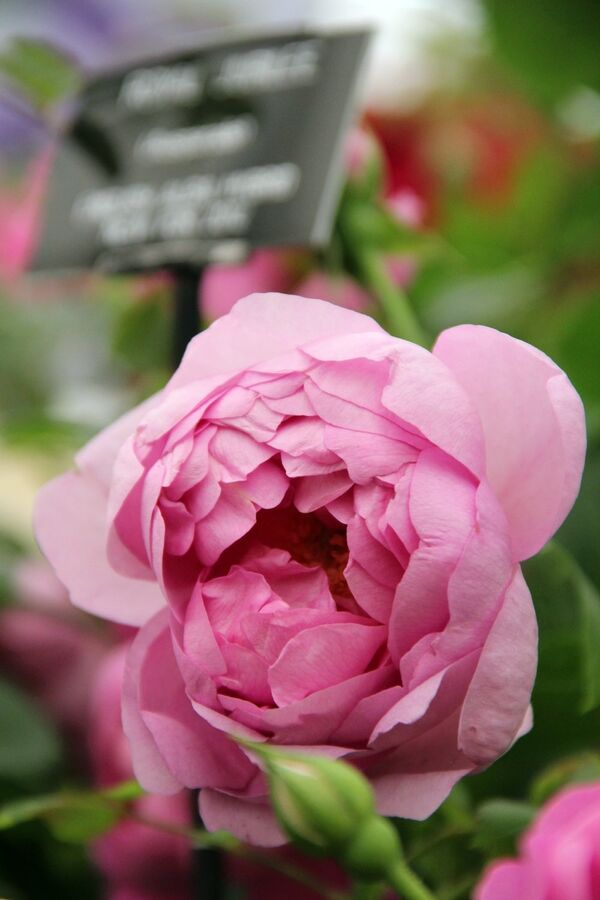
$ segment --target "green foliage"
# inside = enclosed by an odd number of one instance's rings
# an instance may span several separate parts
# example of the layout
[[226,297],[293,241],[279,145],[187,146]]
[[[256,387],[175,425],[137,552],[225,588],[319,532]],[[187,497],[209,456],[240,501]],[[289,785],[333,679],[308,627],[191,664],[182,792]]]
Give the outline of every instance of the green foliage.
[[59,840],[69,843],[81,843],[85,844],[108,831],[117,824],[122,814],[122,810],[119,804],[107,802],[103,797],[91,795],[78,796],[74,794],[65,805],[48,811],[44,818],[54,836]]
[[530,796],[533,803],[537,805],[543,804],[559,790],[569,785],[600,780],[600,754],[587,752],[564,759],[546,769],[537,775],[530,789]]
[[532,91],[535,96],[545,101],[552,101],[562,96],[572,88],[582,84],[600,90],[600,58],[598,39],[600,32],[600,7],[595,0],[545,0],[544,4],[536,0],[484,0],[484,6],[488,14],[493,42],[500,57],[511,67],[517,78]]
[[530,804],[506,799],[493,799],[485,802],[477,809],[477,825],[473,840],[473,846],[481,850],[490,857],[515,854],[517,839],[533,820],[536,813],[536,808]]
[[119,314],[115,324],[112,340],[114,354],[134,370],[144,372],[156,370],[167,370],[169,361],[171,320],[164,292],[157,291],[140,301],[127,303]]
[[27,695],[6,680],[0,679],[0,780],[26,784],[41,778],[58,767],[61,756],[60,742],[56,730],[50,722],[33,704]]
[[28,101],[37,111],[46,112],[57,103],[76,92],[81,85],[81,76],[75,64],[57,49],[44,42],[22,38],[13,40],[0,56],[0,75]]
[[598,593],[569,553],[555,543],[551,543],[538,555],[524,564],[524,573],[532,594],[539,625],[539,666],[532,699],[535,726],[504,757],[485,772],[470,779],[469,783],[478,797],[506,795],[512,797],[523,795],[537,772],[565,756],[595,747],[600,733],[600,701],[597,660],[599,642],[596,632],[589,632],[590,624],[596,628],[598,612]]
[[126,814],[129,803],[143,795],[143,791],[136,781],[127,781],[105,790],[89,791],[79,791],[67,790],[51,794],[30,797],[9,802],[0,807],[0,830],[10,829],[36,819],[43,820],[57,839],[69,843],[86,843],[109,830]]

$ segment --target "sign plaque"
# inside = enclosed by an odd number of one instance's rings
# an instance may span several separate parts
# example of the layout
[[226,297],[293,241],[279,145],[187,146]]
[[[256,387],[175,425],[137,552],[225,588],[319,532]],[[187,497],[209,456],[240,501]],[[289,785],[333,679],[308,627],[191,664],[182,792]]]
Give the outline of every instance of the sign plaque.
[[296,33],[210,44],[178,56],[139,63],[127,70],[108,74],[90,83],[80,97],[79,113],[56,154],[33,268],[42,271],[99,268],[114,272],[184,265],[199,267],[214,259],[240,256],[253,247],[272,245],[320,246],[328,239],[340,187],[343,140],[351,120],[354,92],[370,34],[365,29],[335,33]]

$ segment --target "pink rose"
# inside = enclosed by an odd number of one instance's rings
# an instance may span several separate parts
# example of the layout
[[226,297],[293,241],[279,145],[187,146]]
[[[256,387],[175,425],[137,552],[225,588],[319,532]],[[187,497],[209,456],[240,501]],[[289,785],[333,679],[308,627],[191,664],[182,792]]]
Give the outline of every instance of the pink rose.
[[103,616],[142,626],[130,652],[124,691],[124,724],[132,749],[135,773],[147,790],[163,792],[200,787],[202,816],[209,829],[223,828],[258,844],[284,841],[268,804],[264,774],[229,734],[348,759],[371,779],[382,814],[420,818],[430,815],[460,777],[492,762],[529,726],[528,704],[536,665],[536,621],[518,561],[537,552],[564,519],[578,490],[585,444],[582,405],[565,375],[540,351],[489,328],[463,325],[442,333],[432,353],[386,334],[371,318],[320,301],[272,294],[249,297],[191,342],[180,367],[164,390],[92,440],[77,456],[78,470],[53,481],[41,491],[36,514],[39,541],[78,605]]
[[520,841],[520,859],[497,861],[489,867],[475,893],[476,900],[526,900],[596,900],[600,895],[600,782],[589,785],[567,788],[555,796],[542,810],[536,821]]

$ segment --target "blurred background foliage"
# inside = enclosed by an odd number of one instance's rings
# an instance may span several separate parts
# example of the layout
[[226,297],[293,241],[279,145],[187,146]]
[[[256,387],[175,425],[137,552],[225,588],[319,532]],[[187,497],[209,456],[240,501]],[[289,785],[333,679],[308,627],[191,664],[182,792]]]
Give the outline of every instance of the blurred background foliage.
[[[281,275],[292,290],[310,282],[315,297],[334,291],[338,302],[365,309],[390,324],[396,303],[408,302],[431,342],[441,329],[466,321],[494,326],[541,347],[565,370],[585,401],[589,433],[589,453],[581,494],[557,541],[524,566],[540,621],[540,666],[533,701],[535,727],[497,765],[459,785],[438,813],[425,823],[399,823],[410,860],[443,900],[467,897],[485,861],[510,851],[539,803],[566,782],[600,777],[600,553],[600,149],[600,4],[591,0],[486,0],[455,3],[455,18],[432,0],[411,3],[319,4],[326,21],[367,20],[374,6],[380,29],[362,97],[361,124],[373,143],[357,174],[350,169],[330,247],[317,254],[295,250],[270,260],[258,289],[281,289]],[[99,656],[123,639],[82,616],[68,614],[53,589],[24,589],[23,570],[36,563],[30,520],[34,492],[48,477],[68,466],[76,449],[101,427],[161,385],[168,378],[172,324],[172,285],[167,275],[109,279],[90,274],[64,280],[25,274],[36,218],[43,196],[38,170],[68,113],[67,99],[84,71],[172,45],[193,26],[201,33],[218,25],[251,23],[246,4],[187,2],[166,10],[158,3],[80,3],[54,0],[32,21],[30,3],[8,5],[0,56],[0,524],[0,597],[3,613],[33,612],[85,635]],[[10,627],[0,646],[0,800],[90,782],[93,773],[85,743],[44,694],[42,663],[58,664],[47,646],[12,643]],[[26,824],[0,839],[0,895],[12,898],[99,897],[101,880],[84,847],[58,841],[40,824]],[[234,284],[207,272],[203,313],[210,320],[223,296],[257,289],[252,260]],[[303,19],[314,3],[265,4],[259,26]],[[365,261],[365,246],[396,263],[386,273]],[[238,883],[230,897],[252,896]],[[39,667],[22,664],[30,651]],[[74,658],[66,680],[78,677]]]

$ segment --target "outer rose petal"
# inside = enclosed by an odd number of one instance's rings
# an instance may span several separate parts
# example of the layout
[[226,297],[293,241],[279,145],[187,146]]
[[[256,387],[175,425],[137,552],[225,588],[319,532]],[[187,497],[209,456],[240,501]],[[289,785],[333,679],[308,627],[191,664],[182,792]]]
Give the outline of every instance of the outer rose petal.
[[160,403],[162,394],[157,393],[123,415],[108,427],[104,429],[84,446],[76,455],[77,466],[81,472],[91,476],[101,484],[109,486],[113,473],[113,466],[121,447],[128,437],[133,434],[137,426],[152,408]]
[[525,896],[523,892],[523,881],[524,871],[521,863],[509,861],[495,862],[487,871],[482,882],[477,889],[474,896],[475,900],[506,900],[511,897],[515,900]]
[[105,518],[106,498],[97,483],[76,473],[67,473],[45,485],[38,494],[34,517],[37,539],[42,550],[68,589],[73,603],[85,610],[123,624],[142,625],[166,604],[157,582],[122,577],[110,566],[106,553],[107,530]]
[[221,731],[213,727],[196,714],[185,691],[185,687],[175,659],[168,615],[162,611],[139,632],[132,645],[127,667],[123,696],[123,721],[126,734],[130,741],[136,777],[146,789],[160,793],[168,792],[168,788],[158,786],[169,772],[172,781],[179,786],[243,790],[252,776],[254,769],[244,753]]
[[421,821],[426,819],[441,805],[457,782],[473,770],[466,768],[439,772],[410,772],[403,774],[383,776],[373,781],[378,812],[383,815],[413,819]]
[[240,839],[256,846],[280,846],[288,841],[279,826],[272,810],[268,804],[242,800],[226,794],[208,789],[200,792],[200,811],[204,824],[209,831],[226,830]]
[[585,423],[581,400],[562,371],[544,354],[525,343],[493,329],[481,326],[463,325],[442,332],[432,352],[445,363],[462,385],[477,408],[484,429],[488,478],[504,508],[510,524],[516,559],[525,559],[537,552],[558,528],[570,509],[578,492],[585,451]]
[[175,793],[181,789],[182,785],[169,771],[159,752],[153,737],[140,713],[139,694],[139,671],[144,661],[148,648],[168,625],[169,610],[163,609],[138,634],[130,648],[124,673],[122,697],[122,717],[123,729],[129,741],[132,757],[133,768],[137,778],[147,791],[159,793]]
[[503,603],[483,647],[477,667],[463,704],[459,734],[459,745],[463,752],[477,764],[485,765],[496,759],[510,747],[527,711],[536,669],[537,655],[537,624],[530,594],[520,569],[519,567],[506,591]]
[[178,370],[167,386],[168,391],[205,377],[219,374],[236,373],[245,368],[280,355],[314,341],[342,334],[376,332],[386,337],[385,332],[370,317],[319,301],[284,294],[270,293],[251,295],[237,302],[228,316],[218,320],[205,331],[195,337],[190,343]]

